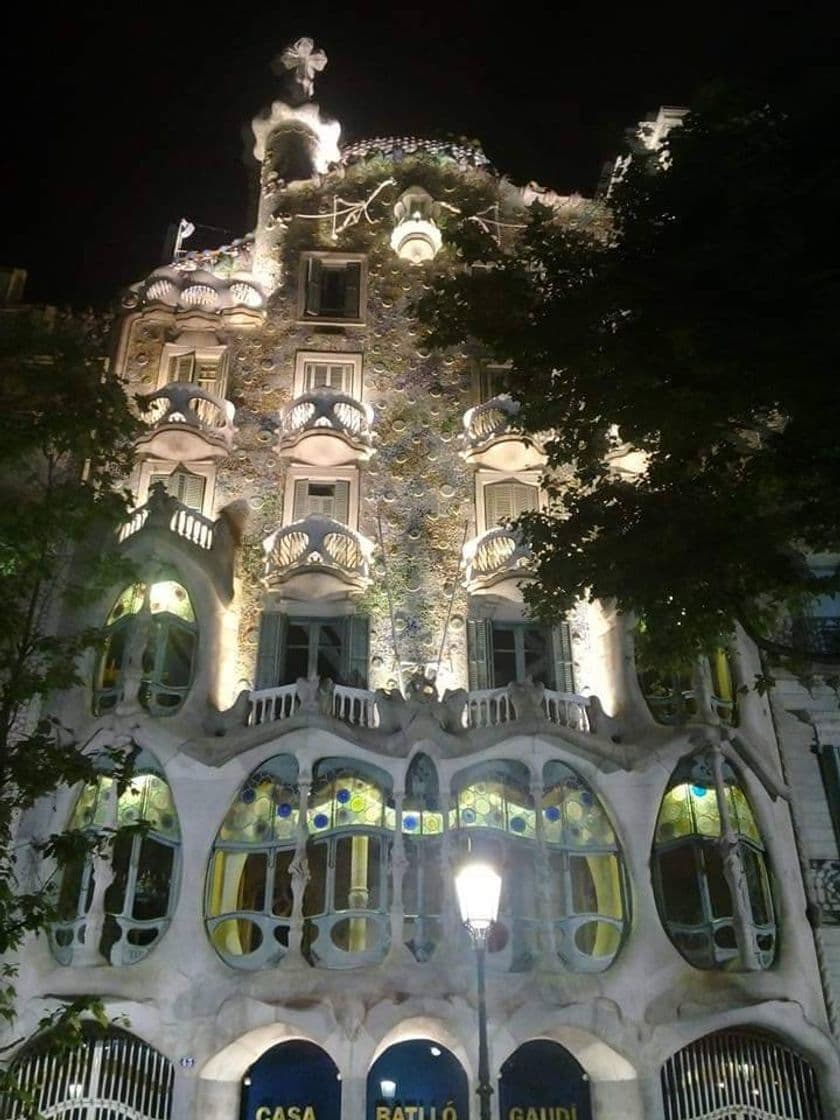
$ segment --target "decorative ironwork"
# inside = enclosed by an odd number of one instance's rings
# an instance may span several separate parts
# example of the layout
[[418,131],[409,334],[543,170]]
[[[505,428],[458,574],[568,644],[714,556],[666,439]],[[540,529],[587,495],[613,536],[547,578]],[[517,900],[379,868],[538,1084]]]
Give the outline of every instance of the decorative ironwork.
[[363,160],[380,157],[399,162],[406,156],[421,154],[432,156],[443,162],[453,162],[462,167],[490,168],[489,161],[478,144],[467,140],[440,140],[410,136],[396,137],[379,137],[363,139],[344,146],[341,151],[341,162],[346,165]]
[[369,567],[373,544],[348,526],[328,517],[313,515],[278,530],[266,539],[263,546],[266,552],[266,575],[269,582],[277,582],[299,573],[302,569],[318,567],[333,571],[342,579],[364,583],[369,579]]
[[190,382],[170,382],[154,393],[137,395],[137,401],[144,410],[154,431],[172,425],[182,425],[196,430],[212,441],[222,443],[229,451],[233,443],[235,407],[232,402],[221,398]]
[[818,859],[809,861],[812,874],[812,883],[815,901],[819,909],[821,921],[826,924],[840,924],[840,860]]
[[354,441],[369,444],[373,419],[372,408],[352,397],[329,390],[315,390],[298,397],[284,409],[281,422],[283,437],[297,437],[306,432],[316,431],[323,432],[329,431],[349,438]]
[[467,542],[464,551],[464,557],[466,565],[466,586],[469,588],[475,585],[490,583],[512,575],[527,575],[532,553],[515,530],[503,527],[496,527]]
[[801,1056],[775,1040],[755,1034],[737,1031],[722,1031],[697,1040],[676,1053],[663,1066],[661,1078],[666,1120],[822,1120],[823,1116],[814,1070]]

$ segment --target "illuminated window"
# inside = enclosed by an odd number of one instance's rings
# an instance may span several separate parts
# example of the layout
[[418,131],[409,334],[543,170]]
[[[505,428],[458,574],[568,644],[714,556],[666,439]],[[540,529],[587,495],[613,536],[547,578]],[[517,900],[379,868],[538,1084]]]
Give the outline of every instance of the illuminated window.
[[352,395],[354,390],[354,376],[356,364],[353,360],[339,360],[335,358],[330,360],[310,359],[305,359],[302,366],[302,392],[310,392],[327,389],[340,394]]
[[346,480],[335,480],[316,478],[295,479],[292,520],[296,521],[312,516],[322,516],[347,524],[349,517],[350,481]]
[[300,678],[318,677],[355,688],[366,688],[368,676],[368,618],[359,614],[333,618],[301,618],[276,612],[265,612],[261,621],[256,678],[256,688],[271,688],[284,684],[293,684]]
[[[180,871],[180,830],[170,787],[153,758],[143,750],[135,760],[134,777],[120,793],[114,777],[106,771],[82,789],[67,827],[95,836],[114,833],[110,854],[111,882],[104,895],[104,923],[97,951],[113,965],[132,964],[146,956],[161,939],[170,922]],[[58,920],[49,928],[53,954],[63,964],[71,964],[84,942],[95,888],[94,864],[90,855],[66,865],[61,876],[57,901]]]
[[[752,810],[732,768],[724,761],[707,755],[684,762],[677,770],[661,804],[655,831],[653,867],[655,891],[661,918],[676,948],[696,967],[709,969],[748,963],[750,968],[766,968],[773,962],[776,932],[765,849]],[[739,929],[747,932],[748,944],[739,943]],[[730,883],[739,884],[733,898]]]
[[290,924],[293,906],[291,867],[298,839],[299,805],[296,761],[289,756],[279,756],[269,760],[250,776],[238,793],[217,834],[207,877],[205,911],[206,923],[212,944],[224,961],[236,967],[253,969],[275,965],[288,949]]
[[364,290],[366,278],[366,260],[360,256],[343,256],[336,254],[303,254],[301,260],[301,301],[304,319],[326,320],[340,322],[361,322],[364,317]]
[[599,971],[608,967],[615,957],[621,944],[626,924],[626,895],[624,871],[615,834],[603,806],[581,778],[561,762],[547,763],[545,770],[545,790],[542,801],[542,825],[550,873],[551,903],[557,953],[568,967],[577,971]]
[[163,580],[152,584],[136,583],[124,590],[109,613],[106,623],[106,638],[95,676],[94,691],[94,712],[100,714],[114,708],[122,695],[125,671],[134,657],[139,662],[142,678],[138,699],[144,708],[157,715],[171,714],[182,705],[192,682],[197,642],[197,629],[194,611],[185,588],[175,580]]
[[333,969],[381,961],[388,947],[390,898],[389,861],[396,816],[390,793],[390,779],[384,771],[334,759],[322,761],[315,767],[307,817],[308,831],[307,858],[310,875],[304,897],[304,952],[312,963]]
[[203,355],[199,352],[189,352],[171,356],[166,372],[166,381],[171,382],[191,383],[208,392],[221,396],[224,391],[224,365],[222,353]]
[[471,690],[504,687],[513,682],[529,679],[562,692],[574,693],[574,679],[570,629],[566,622],[552,628],[536,626],[525,622],[511,623],[472,618],[468,622],[469,686]]
[[651,713],[658,722],[666,724],[678,724],[696,717],[698,713],[696,675],[708,672],[709,695],[708,700],[712,710],[723,724],[733,725],[737,719],[736,693],[729,654],[724,648],[718,648],[709,658],[700,658],[697,662],[665,668],[647,664],[645,653],[647,628],[643,620],[639,627],[636,643],[636,668],[640,687]]

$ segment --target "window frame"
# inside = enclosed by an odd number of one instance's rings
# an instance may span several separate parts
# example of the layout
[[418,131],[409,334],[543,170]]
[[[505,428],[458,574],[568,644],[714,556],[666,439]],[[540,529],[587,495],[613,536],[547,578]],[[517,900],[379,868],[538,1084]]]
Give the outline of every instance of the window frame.
[[204,389],[219,398],[225,399],[228,381],[228,347],[224,345],[192,345],[176,341],[164,343],[161,355],[157,388],[160,389],[179,380],[173,374],[179,360],[192,356],[193,370],[198,364],[211,363],[216,367],[212,387],[191,376],[187,382]]
[[[347,253],[323,251],[307,251],[300,254],[298,266],[298,324],[318,324],[326,326],[363,326],[367,319],[367,255],[359,253]],[[310,265],[311,261],[320,261],[322,267],[338,269],[349,264],[359,264],[359,287],[358,312],[356,316],[342,316],[334,314],[311,314],[307,312],[308,292],[310,281]]]
[[294,522],[295,487],[298,481],[307,481],[317,483],[333,483],[343,481],[349,482],[348,503],[348,517],[346,522],[339,522],[358,532],[359,502],[359,471],[355,466],[343,467],[320,468],[303,465],[294,465],[289,468],[285,483],[282,526],[288,526]]
[[361,402],[363,383],[363,355],[360,353],[336,351],[297,350],[295,360],[293,391],[295,399],[307,393],[321,391],[317,389],[306,389],[305,384],[305,368],[307,363],[346,364],[351,367],[349,389],[343,391],[343,395],[349,396]]
[[139,508],[148,502],[151,490],[153,475],[171,475],[180,469],[190,474],[201,477],[204,481],[204,490],[202,504],[195,511],[210,518],[215,505],[215,491],[217,474],[215,461],[207,460],[191,461],[187,463],[151,458],[138,464],[132,489],[136,496],[136,506]]
[[537,492],[537,511],[545,510],[546,496],[540,484],[540,472],[532,470],[514,472],[500,471],[482,468],[475,472],[475,502],[477,535],[481,536],[486,532],[499,527],[497,523],[487,524],[485,490],[488,486],[504,483],[517,483],[535,488]]

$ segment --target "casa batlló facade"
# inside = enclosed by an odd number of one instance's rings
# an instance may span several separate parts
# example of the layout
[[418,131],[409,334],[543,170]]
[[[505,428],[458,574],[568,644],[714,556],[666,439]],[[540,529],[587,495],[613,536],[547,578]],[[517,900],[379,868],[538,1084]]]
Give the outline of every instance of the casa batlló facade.
[[[113,589],[85,621],[108,625],[107,646],[89,668],[90,687],[62,700],[61,718],[88,744],[133,752],[136,778],[121,794],[106,767],[95,784],[60,793],[25,824],[33,835],[65,827],[118,830],[110,853],[65,871],[59,885],[59,920],[20,962],[23,1034],[31,1034],[50,997],[95,994],[128,1025],[90,1036],[70,1058],[24,1043],[15,1066],[47,1117],[149,1120],[464,1120],[477,1114],[475,960],[455,902],[452,873],[468,851],[491,860],[503,877],[500,916],[488,943],[487,994],[493,1114],[511,1120],[814,1120],[840,1115],[840,1071],[826,1003],[824,952],[811,927],[784,766],[768,697],[737,691],[759,671],[756,652],[742,636],[676,688],[635,665],[630,623],[603,605],[587,604],[549,628],[527,619],[520,596],[530,557],[507,520],[543,503],[541,440],[522,434],[503,373],[470,349],[429,352],[411,308],[438,273],[458,266],[442,235],[450,217],[464,213],[511,248],[535,198],[571,225],[603,222],[602,203],[514,185],[498,176],[476,144],[399,136],[340,145],[340,128],[312,100],[325,55],[304,38],[283,52],[289,92],[252,122],[261,182],[255,234],[213,252],[181,252],[124,294],[115,360],[148,420],[130,482],[137,504],[120,537],[140,576]],[[664,110],[641,139],[653,147],[676,118]]]

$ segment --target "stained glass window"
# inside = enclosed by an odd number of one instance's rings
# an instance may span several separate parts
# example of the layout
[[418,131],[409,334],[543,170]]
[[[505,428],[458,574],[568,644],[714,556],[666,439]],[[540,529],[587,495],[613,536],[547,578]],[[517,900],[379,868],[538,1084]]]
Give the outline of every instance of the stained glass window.
[[252,773],[241,787],[223,820],[216,838],[207,876],[205,914],[208,932],[215,949],[226,962],[240,968],[256,969],[278,963],[287,951],[293,906],[292,865],[299,838],[299,793],[297,785],[297,762],[290,756],[275,756]]
[[[731,766],[723,761],[718,780],[711,756],[699,756],[681,764],[663,798],[656,823],[654,846],[654,881],[660,914],[675,946],[697,968],[717,968],[735,964],[747,954],[754,966],[769,967],[775,952],[775,928],[765,849],[750,804]],[[736,904],[749,909],[742,924],[750,929],[751,945],[739,946],[737,940]],[[735,863],[728,873],[725,858],[728,847],[721,808],[725,807],[735,841],[731,856]],[[733,873],[745,881],[748,887],[740,903],[731,897],[730,878]]]
[[[120,791],[113,774],[105,771],[83,788],[75,804],[68,828],[93,833],[115,830],[110,852],[112,879],[104,898],[105,921],[98,949],[103,958],[113,964],[131,964],[145,956],[162,937],[170,922],[180,870],[180,829],[171,789],[152,756],[142,750],[134,761],[134,775]],[[94,886],[94,865],[90,856],[72,862],[62,872],[57,899],[58,919],[49,930],[53,953],[62,964],[71,964],[78,946],[83,943]]]

